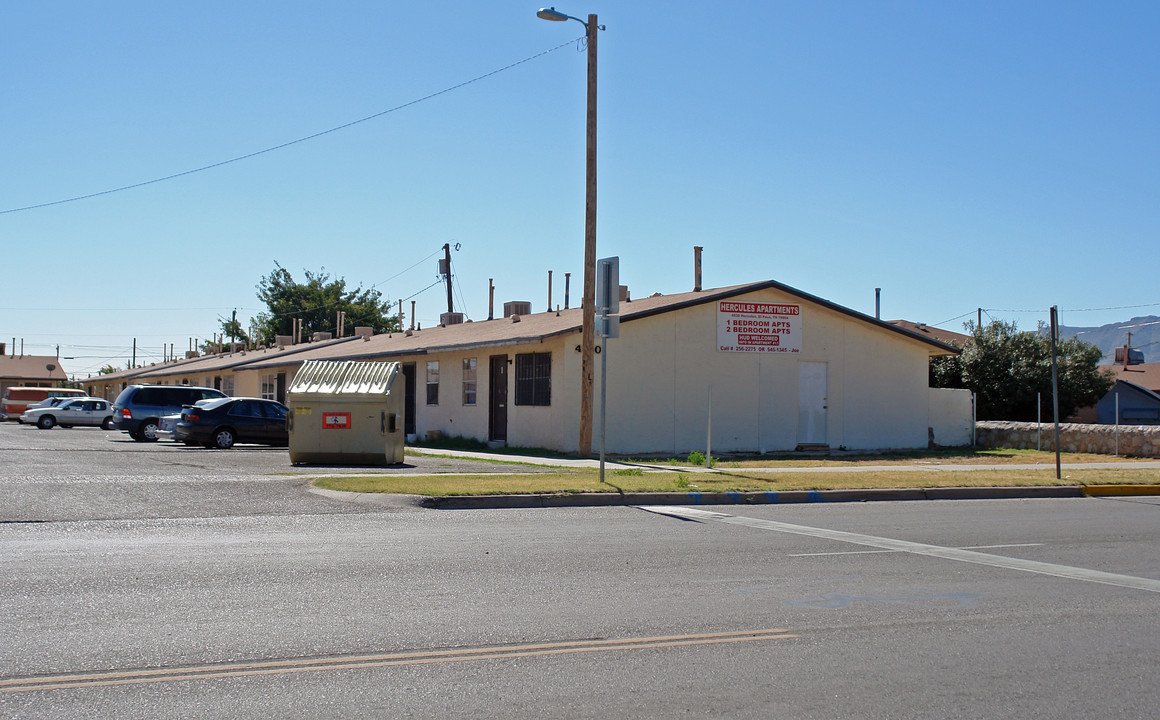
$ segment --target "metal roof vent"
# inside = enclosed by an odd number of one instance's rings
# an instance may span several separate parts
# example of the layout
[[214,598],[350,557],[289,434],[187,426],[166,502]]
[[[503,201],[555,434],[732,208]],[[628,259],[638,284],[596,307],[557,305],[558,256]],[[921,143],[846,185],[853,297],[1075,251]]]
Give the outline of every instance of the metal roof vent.
[[440,325],[445,326],[460,324],[464,323],[464,314],[459,312],[445,312],[440,315]]

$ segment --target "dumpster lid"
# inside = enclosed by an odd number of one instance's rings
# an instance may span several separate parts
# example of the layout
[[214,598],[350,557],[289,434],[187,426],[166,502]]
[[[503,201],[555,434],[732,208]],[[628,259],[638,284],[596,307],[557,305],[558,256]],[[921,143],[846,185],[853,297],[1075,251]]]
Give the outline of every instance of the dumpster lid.
[[385,396],[390,394],[393,383],[400,370],[400,363],[396,362],[307,360],[296,373],[287,394],[314,394],[360,396]]

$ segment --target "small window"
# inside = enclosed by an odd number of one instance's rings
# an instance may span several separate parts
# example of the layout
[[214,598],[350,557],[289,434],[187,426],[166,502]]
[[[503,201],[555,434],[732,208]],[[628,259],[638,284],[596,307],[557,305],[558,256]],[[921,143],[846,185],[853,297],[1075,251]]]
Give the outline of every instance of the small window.
[[463,358],[463,405],[476,405],[477,391],[477,358]]
[[551,405],[551,353],[528,353],[515,355],[515,405],[547,406]]
[[261,376],[261,387],[260,398],[268,400],[275,400],[277,391],[276,376],[272,374]]
[[426,364],[426,371],[427,375],[426,382],[426,401],[427,405],[437,405],[439,392],[439,365],[438,361],[428,361]]

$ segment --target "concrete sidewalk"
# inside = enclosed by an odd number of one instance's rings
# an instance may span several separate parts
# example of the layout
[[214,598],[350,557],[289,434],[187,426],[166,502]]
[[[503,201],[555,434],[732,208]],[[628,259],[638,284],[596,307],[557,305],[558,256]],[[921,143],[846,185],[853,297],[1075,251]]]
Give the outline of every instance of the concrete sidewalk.
[[[742,469],[746,472],[771,473],[819,473],[902,472],[1016,470],[1054,469],[1054,463],[1012,464],[947,464],[931,462],[922,462],[908,465],[883,465],[765,468],[755,467]],[[408,447],[406,452],[410,454],[460,457],[469,459],[568,468],[581,468],[596,469],[600,466],[599,459],[557,458],[481,452]],[[707,468],[703,466],[661,464],[657,463],[615,461],[606,459],[606,470],[637,469],[655,472],[719,473],[737,468]],[[1160,460],[1154,461],[1120,461],[1062,464],[1062,470],[1078,469],[1160,469]]]
[[[1057,486],[862,489],[743,492],[588,493],[464,496],[408,496],[368,493],[350,493],[312,488],[312,492],[353,502],[382,505],[407,505],[438,509],[478,509],[668,505],[730,505],[970,499],[1075,498],[1090,496],[1133,496],[1160,495],[1160,485],[1109,485],[1091,486],[1067,485]],[[746,468],[745,471],[775,474],[887,472],[975,472],[1017,469],[1022,470],[1053,470],[1054,464],[967,465],[923,463],[911,465],[876,465],[845,467]],[[442,455],[478,460],[489,460],[566,468],[599,468],[599,459],[552,458],[481,452],[408,448],[407,452],[415,454]],[[720,473],[730,469],[606,461],[606,469],[640,469],[649,472]],[[1160,469],[1160,461],[1120,462],[1078,463],[1062,465],[1062,469]]]

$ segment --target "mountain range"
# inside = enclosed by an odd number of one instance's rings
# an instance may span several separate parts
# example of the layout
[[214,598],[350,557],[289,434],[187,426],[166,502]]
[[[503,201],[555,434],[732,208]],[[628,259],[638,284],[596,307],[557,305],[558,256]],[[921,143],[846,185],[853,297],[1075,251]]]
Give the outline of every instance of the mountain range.
[[1095,327],[1078,327],[1060,326],[1060,338],[1077,337],[1100,348],[1104,354],[1101,364],[1113,364],[1115,360],[1115,348],[1128,344],[1144,354],[1145,362],[1160,362],[1160,316],[1142,316],[1127,321]]

